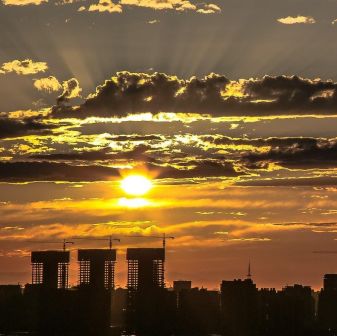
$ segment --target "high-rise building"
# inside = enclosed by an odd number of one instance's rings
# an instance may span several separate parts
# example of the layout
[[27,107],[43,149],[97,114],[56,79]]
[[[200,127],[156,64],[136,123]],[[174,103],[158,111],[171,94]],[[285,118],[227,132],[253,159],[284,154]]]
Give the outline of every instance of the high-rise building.
[[326,291],[337,291],[337,274],[326,274],[324,275],[323,284],[323,289]]
[[256,286],[251,279],[239,280],[227,281],[222,281],[221,286],[221,310],[223,325],[223,333],[229,336],[249,336],[256,335],[257,321],[257,296],[258,292]]
[[113,289],[115,285],[114,280],[115,271],[116,255],[116,249],[82,249],[78,251],[79,273],[79,286],[85,286],[100,289],[104,288],[107,289]]
[[34,251],[31,253],[32,275],[32,281],[33,285],[40,285],[45,288],[52,289],[63,289],[68,288],[68,275],[70,254],[69,251],[60,251],[50,250],[48,251]]
[[164,288],[164,272],[165,252],[164,248],[127,248],[128,274],[128,281],[127,286],[129,290],[139,290],[155,288]]
[[337,333],[337,274],[325,274],[323,281],[323,288],[319,294],[318,314],[318,318],[320,326],[331,331],[331,334]]
[[128,274],[128,281],[127,285],[128,289],[127,306],[127,323],[129,330],[127,330],[130,334],[149,335],[155,330],[161,330],[164,336],[172,327],[172,323],[171,319],[176,306],[174,292],[169,292],[165,289],[164,274],[165,248],[127,248]]

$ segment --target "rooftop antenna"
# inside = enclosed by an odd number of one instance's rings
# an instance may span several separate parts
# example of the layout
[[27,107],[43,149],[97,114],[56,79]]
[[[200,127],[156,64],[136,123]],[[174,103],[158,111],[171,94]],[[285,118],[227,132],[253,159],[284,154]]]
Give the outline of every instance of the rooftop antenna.
[[251,263],[249,259],[248,270],[247,278],[250,279],[251,279],[252,276],[251,271]]

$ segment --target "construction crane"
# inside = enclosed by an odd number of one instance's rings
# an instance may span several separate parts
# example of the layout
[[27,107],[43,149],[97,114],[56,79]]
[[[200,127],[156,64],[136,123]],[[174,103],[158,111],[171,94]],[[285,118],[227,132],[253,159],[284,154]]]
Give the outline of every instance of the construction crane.
[[69,241],[65,239],[62,241],[43,241],[31,240],[27,241],[30,243],[47,244],[62,244],[62,250],[65,251],[66,251],[67,247],[67,245],[73,245],[74,243],[73,241]]
[[109,237],[94,238],[96,237],[74,237],[71,239],[78,240],[86,240],[103,241],[108,241],[109,243],[109,248],[111,251],[113,242],[114,241],[120,242],[120,239],[118,238],[114,238],[111,236],[107,236]]
[[148,235],[144,236],[140,235],[129,235],[126,237],[139,238],[155,238],[162,239],[162,244],[164,249],[166,249],[166,240],[169,239],[174,239],[176,238],[172,236],[168,236],[164,233],[163,232],[162,236],[154,235]]

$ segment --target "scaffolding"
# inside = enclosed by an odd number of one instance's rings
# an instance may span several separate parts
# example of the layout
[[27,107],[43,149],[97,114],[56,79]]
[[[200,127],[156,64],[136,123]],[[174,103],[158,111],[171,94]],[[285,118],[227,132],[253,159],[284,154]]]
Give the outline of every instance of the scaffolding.
[[68,288],[69,265],[70,255],[69,251],[34,251],[31,253],[32,275],[32,283],[35,285],[40,285],[46,288],[53,289],[64,289]]
[[164,288],[165,284],[164,273],[165,251],[164,248],[127,248],[128,274],[128,280],[127,285],[129,290],[135,290],[157,288]]
[[138,260],[128,260],[128,273],[127,284],[127,288],[131,290],[137,290],[138,280]]
[[36,285],[44,283],[43,282],[43,263],[39,262],[34,262],[36,263],[32,263],[32,284]]
[[79,285],[98,289],[101,288],[109,289],[113,289],[115,285],[115,275],[116,253],[116,249],[82,249],[78,251],[79,273]]

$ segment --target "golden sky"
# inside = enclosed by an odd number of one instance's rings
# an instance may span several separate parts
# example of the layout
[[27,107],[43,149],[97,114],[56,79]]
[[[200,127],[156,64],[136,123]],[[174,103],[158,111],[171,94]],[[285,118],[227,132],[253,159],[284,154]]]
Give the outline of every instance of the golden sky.
[[[125,286],[125,248],[136,246],[160,246],[160,239],[128,239],[128,235],[160,235],[165,233],[176,238],[168,242],[167,261],[167,283],[177,279],[192,280],[196,285],[217,288],[222,280],[246,276],[249,259],[257,286],[279,288],[285,284],[303,283],[319,289],[323,274],[336,271],[334,254],[314,254],[318,250],[336,251],[337,173],[337,75],[335,71],[337,2],[333,1],[301,0],[296,1],[244,0],[203,1],[191,0],[59,0],[1,0],[0,8],[0,283],[30,282],[29,252],[33,249],[51,248],[42,242],[59,241],[76,236],[101,237],[111,235],[122,238],[118,246],[117,285]],[[153,186],[143,195],[131,195],[121,188],[121,179],[134,174],[145,176]],[[101,246],[101,242],[78,241],[72,248]],[[71,283],[76,283],[76,255],[74,251],[71,269]]]

